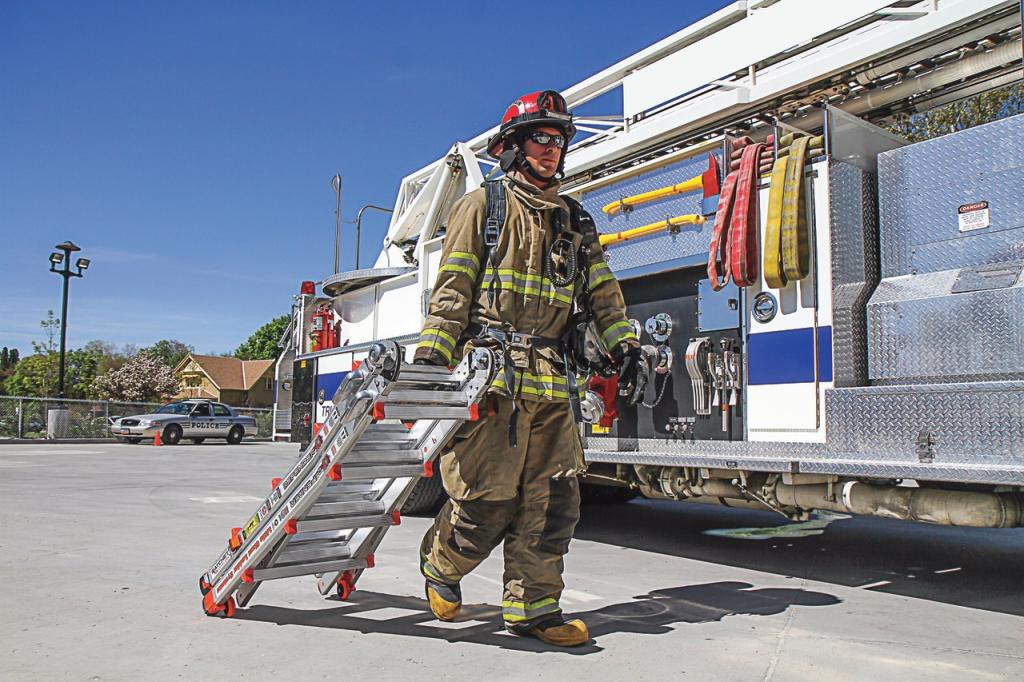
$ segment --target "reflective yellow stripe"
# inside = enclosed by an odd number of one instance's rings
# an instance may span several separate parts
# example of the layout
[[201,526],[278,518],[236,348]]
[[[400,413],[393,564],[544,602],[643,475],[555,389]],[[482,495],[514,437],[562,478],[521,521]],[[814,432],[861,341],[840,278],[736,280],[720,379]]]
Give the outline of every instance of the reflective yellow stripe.
[[[569,395],[567,388],[568,384],[565,377],[554,375],[536,375],[516,368],[516,374],[514,390],[521,394],[544,397],[568,399]],[[503,375],[499,374],[492,383],[493,388],[508,390]]]
[[455,259],[464,259],[472,261],[478,270],[479,266],[479,259],[474,253],[462,251],[452,251],[449,255],[448,260]]
[[591,289],[595,288],[599,285],[606,281],[615,280],[614,274],[603,260],[590,265],[588,278]]
[[440,329],[424,329],[420,335],[421,343],[430,339],[433,337],[439,337],[450,350],[454,350],[456,346],[456,339],[446,332]]
[[531,603],[516,601],[506,600],[502,602],[503,620],[511,622],[520,622],[530,620],[542,615],[560,612],[561,610],[556,599],[551,598],[547,598]]
[[485,286],[489,286],[490,281],[496,274],[498,280],[496,284],[498,288],[514,291],[520,293],[556,300],[566,303],[572,303],[573,284],[566,287],[556,287],[549,278],[539,275],[534,275],[520,272],[513,269],[487,267],[484,271]]
[[601,337],[607,346],[611,346],[618,342],[627,338],[636,338],[631,325],[628,321],[620,321],[613,324],[602,333]]
[[475,280],[477,273],[476,271],[468,267],[451,263],[446,263],[438,270],[441,272],[460,272],[467,275],[471,279]]
[[449,363],[452,358],[452,354],[455,349],[456,345],[455,339],[449,334],[439,329],[424,329],[421,334],[417,348],[423,348],[439,351]]

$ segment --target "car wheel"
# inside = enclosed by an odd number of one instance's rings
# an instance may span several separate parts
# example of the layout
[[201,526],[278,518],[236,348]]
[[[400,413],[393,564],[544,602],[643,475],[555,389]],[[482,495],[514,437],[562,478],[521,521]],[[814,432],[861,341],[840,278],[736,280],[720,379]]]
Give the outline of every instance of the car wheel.
[[205,439],[204,437],[196,437],[190,439],[192,443],[198,445],[203,443]]
[[140,438],[126,438],[125,440],[129,443],[135,445],[133,444],[138,444],[140,443],[142,439]]
[[240,426],[236,425],[230,430],[226,440],[229,444],[236,445],[241,443],[244,437],[244,429]]
[[180,441],[183,435],[182,427],[176,424],[170,424],[164,430],[161,439],[163,444],[170,445],[177,445]]

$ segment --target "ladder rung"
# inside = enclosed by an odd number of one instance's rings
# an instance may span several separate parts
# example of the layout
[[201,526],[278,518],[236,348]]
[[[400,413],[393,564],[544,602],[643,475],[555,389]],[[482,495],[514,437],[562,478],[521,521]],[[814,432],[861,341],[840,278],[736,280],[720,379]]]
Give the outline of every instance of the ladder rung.
[[351,549],[346,542],[327,543],[292,546],[284,550],[278,558],[278,564],[324,560],[338,560],[350,558]]
[[425,365],[403,364],[398,377],[399,382],[413,378],[426,377],[444,379],[452,379],[452,372],[445,367]]
[[342,516],[330,518],[303,520],[299,520],[296,525],[298,532],[305,532],[362,528],[396,525],[397,517],[390,514],[374,514],[376,515],[352,516]]
[[260,569],[255,570],[253,576],[254,580],[259,581],[305,575],[364,569],[369,566],[366,558],[349,559],[333,561],[323,561]]
[[411,434],[404,437],[382,438],[375,438],[368,440],[364,438],[357,443],[353,450],[354,452],[367,451],[405,449],[412,449],[417,446],[419,439]]
[[352,480],[370,480],[380,478],[398,478],[422,476],[424,472],[424,463],[388,465],[353,466],[343,467],[342,472],[343,477]]
[[478,406],[475,404],[467,406],[440,406],[409,404],[384,404],[378,403],[375,409],[382,408],[385,418],[389,418],[410,420],[427,419],[454,419],[474,421],[478,418]]
[[428,405],[464,405],[468,402],[464,392],[460,391],[405,390],[392,390],[384,399],[385,404],[389,406],[395,403],[404,403]]
[[378,491],[374,490],[359,492],[333,491],[325,488],[325,492],[318,498],[318,502],[331,503],[343,503],[376,500],[379,494]]
[[308,513],[307,518],[327,516],[383,514],[385,510],[384,503],[378,500],[338,501],[325,501],[322,496]]
[[398,463],[413,463],[421,461],[418,450],[405,449],[407,450],[395,450],[355,451],[348,454],[344,459],[342,463],[343,467],[355,464],[375,464]]
[[388,438],[403,434],[408,435],[409,431],[407,427],[403,424],[385,423],[373,423],[366,428],[360,441],[368,439],[375,440],[382,438]]

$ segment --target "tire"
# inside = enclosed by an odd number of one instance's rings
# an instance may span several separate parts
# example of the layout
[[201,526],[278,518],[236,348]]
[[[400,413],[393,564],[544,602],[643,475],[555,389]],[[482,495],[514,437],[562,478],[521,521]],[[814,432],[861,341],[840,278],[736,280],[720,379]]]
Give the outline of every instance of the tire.
[[235,424],[231,429],[226,439],[228,444],[237,445],[241,443],[244,437],[244,428]]
[[161,438],[162,444],[169,445],[176,445],[182,440],[183,432],[182,427],[176,424],[171,424],[166,427],[163,432]]
[[637,491],[625,487],[604,485],[580,482],[581,504],[601,505],[604,504],[621,504],[629,501],[633,499],[638,495]]
[[205,441],[205,437],[192,437],[194,438],[190,438],[190,439],[192,443],[197,445],[201,444]]
[[125,440],[129,443],[135,445],[140,443],[142,439],[140,438],[136,438],[132,437],[130,438],[126,438]]
[[409,497],[402,506],[401,514],[410,515],[431,515],[437,512],[447,499],[447,495],[444,490],[441,478],[438,474],[429,478],[421,478],[414,487]]

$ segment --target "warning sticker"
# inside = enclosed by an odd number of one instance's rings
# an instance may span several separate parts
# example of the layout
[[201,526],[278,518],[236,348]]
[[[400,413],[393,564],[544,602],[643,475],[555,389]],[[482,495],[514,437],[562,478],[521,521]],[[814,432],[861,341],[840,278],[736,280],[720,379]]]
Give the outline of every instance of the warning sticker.
[[958,210],[959,232],[966,232],[989,227],[990,223],[989,208],[989,204],[986,200],[959,206]]

